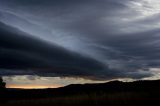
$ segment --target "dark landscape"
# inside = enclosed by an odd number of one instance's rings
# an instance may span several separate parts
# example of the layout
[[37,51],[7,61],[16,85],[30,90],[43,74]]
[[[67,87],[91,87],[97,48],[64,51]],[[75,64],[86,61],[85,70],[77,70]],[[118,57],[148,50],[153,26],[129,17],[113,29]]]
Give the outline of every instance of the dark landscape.
[[79,84],[71,85],[64,87],[52,89],[33,89],[29,90],[23,89],[6,89],[4,93],[3,91],[3,96],[1,96],[1,105],[4,106],[85,106],[127,106],[144,105],[148,105],[146,104],[153,105],[159,104],[160,97],[159,99],[160,93],[160,80],[156,80],[154,81],[144,81],[128,82],[112,81],[107,83],[97,84],[82,84],[84,85]]

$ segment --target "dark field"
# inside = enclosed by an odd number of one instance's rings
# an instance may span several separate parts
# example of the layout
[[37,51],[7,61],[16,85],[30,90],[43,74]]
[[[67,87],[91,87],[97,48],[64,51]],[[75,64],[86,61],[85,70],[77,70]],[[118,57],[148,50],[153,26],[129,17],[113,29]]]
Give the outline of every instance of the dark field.
[[160,104],[160,81],[143,81],[131,82],[127,83],[116,81],[115,81],[103,84],[95,84],[75,85],[71,85],[64,87],[56,89],[33,90],[24,90],[8,89],[4,95],[3,93],[3,101],[1,101],[1,105],[4,106],[127,106],[144,105],[159,106]]

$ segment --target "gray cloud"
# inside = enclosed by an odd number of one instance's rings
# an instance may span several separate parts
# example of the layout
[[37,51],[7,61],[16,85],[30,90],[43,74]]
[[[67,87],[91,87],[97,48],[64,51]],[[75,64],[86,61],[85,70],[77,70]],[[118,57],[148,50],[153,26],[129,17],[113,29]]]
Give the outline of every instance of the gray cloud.
[[[156,4],[157,4],[155,0],[151,2],[144,0],[140,1],[136,0],[74,0],[26,0],[21,1],[19,0],[0,0],[2,2],[0,5],[0,20],[4,23],[16,28],[14,32],[14,36],[11,40],[10,34],[13,29],[7,26],[7,37],[1,36],[2,40],[6,39],[10,39],[10,43],[5,41],[1,44],[1,58],[4,60],[0,63],[2,68],[20,69],[24,70],[28,69],[32,71],[30,74],[46,75],[47,76],[57,76],[80,77],[101,80],[120,78],[133,78],[138,79],[154,75],[150,70],[152,68],[159,68],[159,61],[160,55],[159,44],[160,40],[159,35],[159,14],[156,10],[160,9]],[[21,35],[25,35],[26,41],[22,40]],[[17,42],[17,39],[24,42]],[[151,6],[155,4],[155,8]],[[12,45],[8,45],[12,42]]]
[[[57,74],[62,74],[62,76],[66,74],[70,75],[71,74],[76,75],[77,73],[84,74],[91,70],[94,72],[94,70],[100,69],[102,70],[103,69],[103,65],[99,62],[95,60],[78,54],[73,52],[71,52],[61,47],[52,44],[46,43],[33,37],[29,37],[26,33],[21,32],[14,28],[13,28],[1,23],[1,31],[0,29],[1,34],[0,45],[1,43],[0,50],[0,60],[1,58],[0,66],[1,68],[12,69],[28,69],[33,70],[31,69],[46,71],[47,74],[51,72],[48,72],[54,70],[56,75]],[[74,72],[72,74],[72,70],[76,71]],[[67,70],[71,70],[71,71],[67,71]],[[41,72],[44,73],[46,73],[45,72]]]

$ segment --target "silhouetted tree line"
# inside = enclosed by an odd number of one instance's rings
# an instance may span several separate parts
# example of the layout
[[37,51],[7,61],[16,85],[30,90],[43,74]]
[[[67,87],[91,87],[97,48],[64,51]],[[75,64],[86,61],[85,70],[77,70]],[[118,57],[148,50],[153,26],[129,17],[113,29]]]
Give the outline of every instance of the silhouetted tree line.
[[0,79],[0,89],[5,89],[6,88],[6,84],[3,80],[1,76]]
[[1,104],[5,103],[7,99],[7,95],[6,84],[3,80],[1,76],[0,79],[0,104]]

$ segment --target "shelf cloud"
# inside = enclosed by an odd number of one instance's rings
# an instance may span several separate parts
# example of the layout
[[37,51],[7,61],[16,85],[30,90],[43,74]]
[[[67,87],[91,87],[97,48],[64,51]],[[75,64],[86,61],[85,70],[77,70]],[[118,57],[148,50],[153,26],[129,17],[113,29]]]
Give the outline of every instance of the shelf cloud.
[[67,77],[82,78],[94,80],[106,80],[122,78],[141,79],[154,76],[156,75],[152,70],[153,68],[160,69],[160,28],[159,14],[160,6],[160,2],[156,0],[78,0],[6,0],[0,0],[0,71],[0,75],[33,75],[55,77]]

